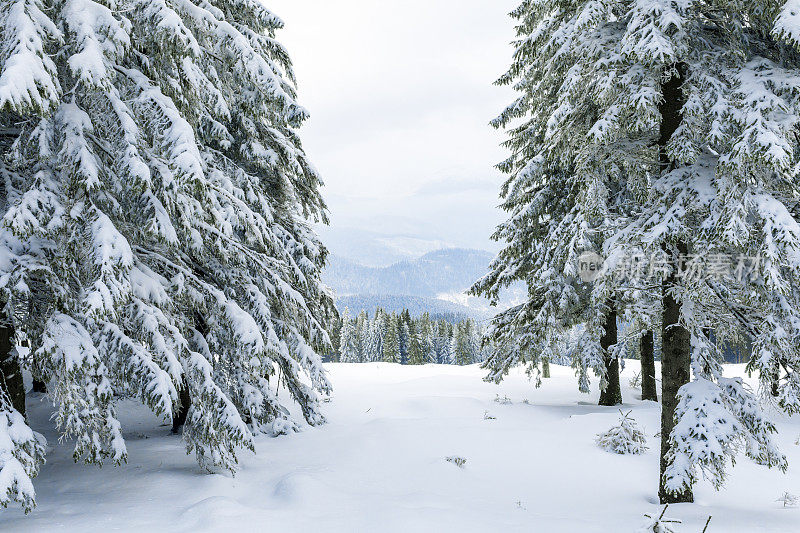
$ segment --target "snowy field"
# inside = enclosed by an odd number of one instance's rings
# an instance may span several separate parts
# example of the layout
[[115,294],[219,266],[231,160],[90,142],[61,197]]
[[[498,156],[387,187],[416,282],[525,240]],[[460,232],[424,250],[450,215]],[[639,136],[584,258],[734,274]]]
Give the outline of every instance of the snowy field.
[[[384,364],[328,365],[336,393],[326,409],[329,424],[287,437],[258,439],[256,455],[242,454],[242,468],[236,476],[203,473],[185,452],[180,439],[145,409],[129,403],[119,408],[130,455],[127,466],[95,468],[72,463],[70,443],[58,443],[56,434],[46,434],[52,448],[36,484],[38,508],[26,518],[18,509],[0,510],[0,531],[339,531],[454,531],[542,531],[609,532],[636,531],[644,513],[659,513],[656,495],[659,408],[654,402],[641,402],[627,383],[639,364],[629,361],[623,374],[624,409],[645,429],[651,449],[643,456],[617,456],[596,448],[593,437],[618,422],[619,410],[596,406],[597,395],[580,395],[571,369],[553,366],[553,377],[536,390],[521,371],[513,374],[500,386],[484,383],[479,367],[435,366],[413,367]],[[800,495],[800,419],[776,418],[781,434],[778,440],[791,465],[787,474],[763,468],[742,457],[733,470],[726,488],[718,493],[705,482],[695,488],[696,505],[671,505],[667,516],[684,521],[676,530],[699,533],[709,514],[713,516],[708,532],[800,531],[800,508],[784,508],[776,499],[785,491]],[[35,400],[28,405],[34,430],[44,428],[50,409],[48,402]],[[461,456],[467,461],[463,469],[445,460],[449,456]],[[510,404],[495,401],[496,396],[510,398]],[[741,372],[741,367],[728,367],[728,373]]]

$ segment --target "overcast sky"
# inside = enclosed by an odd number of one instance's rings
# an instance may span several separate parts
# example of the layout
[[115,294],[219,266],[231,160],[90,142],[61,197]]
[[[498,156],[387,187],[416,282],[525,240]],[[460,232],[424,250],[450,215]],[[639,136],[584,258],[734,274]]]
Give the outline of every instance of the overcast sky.
[[323,193],[329,205],[333,229],[358,228],[389,234],[401,234],[452,245],[493,249],[488,237],[504,214],[496,208],[502,177],[492,166],[507,156],[500,146],[503,136],[487,125],[514,97],[510,90],[491,85],[510,63],[513,22],[507,15],[519,0],[264,0],[266,5],[286,23],[278,38],[291,53],[298,78],[300,102],[310,110],[312,118],[301,131],[304,146],[327,183]]

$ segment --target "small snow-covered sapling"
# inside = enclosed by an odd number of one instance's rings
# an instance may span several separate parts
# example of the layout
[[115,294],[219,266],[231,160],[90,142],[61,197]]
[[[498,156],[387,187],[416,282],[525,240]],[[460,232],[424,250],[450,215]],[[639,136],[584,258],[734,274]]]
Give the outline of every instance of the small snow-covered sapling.
[[[672,524],[681,524],[681,520],[665,519],[664,516],[669,506],[665,505],[661,513],[656,517],[646,514],[644,515],[647,520],[639,530],[639,533],[678,533],[673,528]],[[705,526],[708,527],[708,521]]]
[[639,427],[634,419],[629,416],[631,412],[626,413],[620,412],[620,422],[618,426],[614,426],[606,432],[597,435],[596,441],[599,447],[610,452],[620,454],[642,454],[647,450],[645,434]]
[[793,507],[797,506],[798,502],[800,502],[800,497],[789,492],[785,491],[776,501],[783,503],[783,507]]
[[493,401],[495,402],[502,405],[507,405],[512,403],[511,399],[509,398],[505,395],[501,398],[498,393]]

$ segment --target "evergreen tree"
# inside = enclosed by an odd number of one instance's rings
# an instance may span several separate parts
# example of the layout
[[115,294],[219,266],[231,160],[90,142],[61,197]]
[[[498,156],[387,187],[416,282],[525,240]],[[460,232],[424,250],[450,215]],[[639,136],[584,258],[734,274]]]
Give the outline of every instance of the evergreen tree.
[[466,323],[469,357],[471,361],[470,364],[480,363],[483,360],[481,347],[483,334],[477,323],[474,319],[468,319]]
[[473,363],[473,355],[471,349],[471,344],[469,336],[469,321],[457,324],[454,329],[453,339],[451,343],[452,349],[453,364],[463,366],[468,365]]
[[[792,413],[800,404],[798,305],[797,283],[800,230],[796,220],[798,141],[795,134],[800,108],[800,31],[794,2],[718,2],[525,0],[512,15],[520,21],[513,66],[499,83],[514,83],[521,96],[494,122],[499,128],[519,119],[521,124],[509,130],[513,156],[499,167],[511,174],[502,192],[511,217],[495,235],[509,243],[475,290],[496,298],[499,290],[518,279],[528,282],[529,301],[498,316],[491,333],[500,346],[487,363],[491,378],[498,380],[518,361],[536,365],[550,339],[583,322],[586,334],[577,351],[576,365],[585,384],[585,368],[595,368],[602,377],[616,350],[608,318],[638,300],[645,324],[660,324],[662,349],[662,456],[659,495],[663,502],[692,501],[691,488],[700,469],[718,485],[724,478],[725,465],[739,449],[763,464],[785,468],[787,462],[771,442],[772,427],[743,383],[722,377],[720,346],[728,339],[747,334],[755,346],[749,369],[759,371],[764,390],[776,385],[780,406]],[[691,276],[686,264],[740,256],[759,257],[746,276]],[[653,258],[658,267],[647,282],[662,287],[656,294],[631,294],[629,281],[618,273],[636,255]],[[578,282],[578,256],[587,249],[604,253],[606,268],[590,286]]]
[[383,344],[386,333],[386,313],[380,308],[378,308],[373,319],[370,324],[368,330],[368,346],[366,347],[364,360],[368,362],[383,360]]
[[[336,311],[318,276],[327,254],[310,227],[309,220],[326,221],[325,206],[319,194],[320,179],[305,155],[296,131],[308,114],[296,101],[293,73],[287,52],[274,38],[282,22],[259,3],[251,0],[224,0],[196,3],[13,0],[0,4],[1,37],[0,56],[0,208],[3,218],[0,233],[0,324],[12,331],[16,347],[16,363],[53,387],[57,423],[63,435],[75,438],[75,458],[96,463],[125,461],[127,453],[115,408],[118,393],[138,395],[154,412],[168,420],[183,412],[188,418],[183,437],[202,463],[234,469],[237,448],[252,448],[252,432],[285,427],[286,410],[275,395],[278,374],[310,424],[322,423],[319,396],[330,388],[318,354],[331,350],[326,328]],[[22,468],[4,462],[0,480],[15,479],[19,488],[0,486],[0,492],[32,505],[32,492],[21,488],[42,458],[35,452]],[[8,427],[18,428],[12,441],[16,458],[31,442],[23,420],[3,407]]]
[[370,343],[370,320],[368,315],[365,310],[362,310],[357,317],[355,330],[356,334],[357,358],[352,362],[365,362],[367,350]]
[[344,363],[354,363],[359,362],[360,355],[358,345],[358,334],[355,320],[350,318],[349,309],[346,308],[342,317],[341,346],[340,361]]
[[332,320],[329,333],[331,342],[331,351],[327,357],[328,361],[333,362],[339,362],[341,350],[341,335],[343,324],[342,316],[340,315]]
[[425,354],[424,354],[422,334],[419,330],[420,323],[415,324],[412,320],[411,322],[408,334],[408,347],[407,364],[412,365],[420,365],[425,363]]
[[400,315],[398,321],[398,327],[400,351],[400,360],[401,364],[408,364],[409,358],[409,353],[411,346],[412,327],[410,317],[405,309]]
[[389,363],[400,363],[400,345],[398,329],[398,320],[395,314],[392,314],[388,316],[386,324],[386,333],[382,348],[382,361]]
[[430,319],[429,315],[427,312],[422,315],[418,328],[420,337],[422,354],[424,363],[436,363],[438,359],[435,340],[434,328],[434,324]]
[[440,364],[449,364],[451,359],[450,354],[451,341],[450,336],[450,324],[444,320],[440,320],[438,324],[438,332],[435,340],[437,363]]

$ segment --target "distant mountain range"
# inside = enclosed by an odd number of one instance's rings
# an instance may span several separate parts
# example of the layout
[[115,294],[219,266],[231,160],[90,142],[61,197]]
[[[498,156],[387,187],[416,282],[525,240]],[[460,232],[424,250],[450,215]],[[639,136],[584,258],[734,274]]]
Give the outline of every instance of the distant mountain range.
[[341,296],[357,294],[426,296],[434,297],[441,293],[462,292],[472,285],[477,279],[484,275],[493,257],[491,253],[478,250],[447,249],[430,252],[414,260],[402,261],[386,267],[366,267],[337,256],[331,257],[328,266],[323,274],[323,279]]
[[404,260],[413,260],[431,251],[456,247],[444,240],[426,237],[414,232],[405,232],[389,233],[351,228],[345,228],[321,225],[316,228],[323,242],[333,255],[359,265],[378,267],[385,267]]
[[[493,257],[491,253],[481,250],[452,248],[432,251],[412,260],[404,260],[385,267],[365,266],[333,254],[329,259],[329,264],[323,272],[323,281],[334,290],[340,310],[347,306],[355,314],[363,308],[370,312],[379,306],[388,310],[407,308],[415,315],[427,311],[433,313],[459,313],[483,319],[494,314],[499,310],[490,307],[485,299],[466,296],[465,291],[477,280],[485,274]],[[520,301],[524,294],[520,289],[513,289],[502,299],[500,308],[504,308]]]

